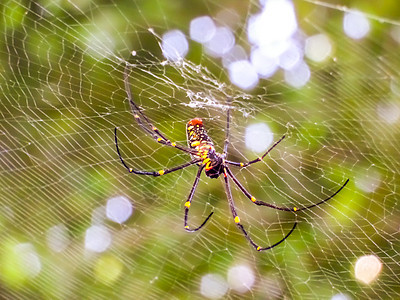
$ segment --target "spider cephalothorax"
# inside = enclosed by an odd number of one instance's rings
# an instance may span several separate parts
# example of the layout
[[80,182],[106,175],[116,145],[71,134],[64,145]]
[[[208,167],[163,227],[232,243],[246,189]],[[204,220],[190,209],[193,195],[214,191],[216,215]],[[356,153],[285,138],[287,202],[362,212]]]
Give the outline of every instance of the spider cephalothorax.
[[118,145],[117,132],[117,128],[115,128],[115,142],[118,155],[121,162],[126,169],[131,173],[141,175],[160,176],[183,169],[192,165],[198,165],[198,169],[196,177],[188,197],[185,203],[184,227],[186,231],[193,232],[198,230],[204,226],[213,214],[212,211],[201,225],[194,229],[190,229],[188,223],[188,212],[203,169],[208,177],[213,178],[217,178],[222,174],[224,175],[225,191],[233,218],[236,225],[253,247],[258,251],[268,250],[280,244],[290,236],[296,227],[296,221],[287,235],[279,241],[272,245],[267,247],[260,247],[253,241],[241,223],[232,197],[229,179],[231,179],[243,194],[253,203],[259,206],[264,206],[278,210],[291,212],[295,212],[312,208],[321,204],[331,199],[342,190],[349,180],[348,178],[343,185],[333,194],[329,197],[315,204],[305,207],[282,207],[259,200],[252,196],[239,181],[231,171],[229,165],[243,168],[263,160],[267,154],[283,140],[285,136],[282,137],[276,142],[261,156],[255,159],[245,162],[237,162],[226,160],[229,141],[229,135],[230,113],[231,97],[226,98],[228,103],[226,133],[223,152],[222,154],[216,152],[211,138],[208,136],[201,119],[197,118],[190,120],[187,124],[187,133],[188,147],[183,146],[171,141],[155,127],[140,109],[133,101],[129,81],[129,67],[127,66],[124,73],[124,80],[125,88],[134,118],[142,129],[153,137],[154,140],[163,145],[175,148],[191,155],[192,159],[190,162],[168,169],[156,171],[142,171],[131,168],[126,164],[121,155]]

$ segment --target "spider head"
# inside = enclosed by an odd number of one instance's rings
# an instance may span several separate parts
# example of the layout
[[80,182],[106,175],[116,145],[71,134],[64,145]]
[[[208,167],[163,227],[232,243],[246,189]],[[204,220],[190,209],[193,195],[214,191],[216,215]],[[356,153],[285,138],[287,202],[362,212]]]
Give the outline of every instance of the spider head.
[[202,119],[198,118],[194,118],[196,119],[193,119],[188,122],[188,126],[192,126],[201,125],[199,126],[203,125],[203,123]]

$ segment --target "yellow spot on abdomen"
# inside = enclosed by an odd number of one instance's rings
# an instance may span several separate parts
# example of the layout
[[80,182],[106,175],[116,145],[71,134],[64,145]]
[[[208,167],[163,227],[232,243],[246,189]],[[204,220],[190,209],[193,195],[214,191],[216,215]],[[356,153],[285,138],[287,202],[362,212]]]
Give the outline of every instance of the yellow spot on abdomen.
[[134,117],[134,118],[139,119],[140,118],[139,115],[135,114]]
[[131,168],[129,168],[129,172],[132,173],[133,171],[133,169]]
[[297,211],[299,209],[297,207],[293,207],[293,211]]
[[160,137],[158,138],[157,139],[158,143],[159,142],[163,139]]
[[164,175],[165,171],[164,170],[160,170],[159,172],[158,170],[159,175]]
[[259,245],[256,250],[259,251],[261,250],[261,247]]
[[254,202],[256,201],[256,198],[252,196],[251,197],[251,201]]
[[189,229],[189,226],[186,226],[183,228],[188,229]]
[[189,208],[191,204],[190,201],[188,201],[185,203],[185,207]]
[[240,165],[240,167],[243,167],[244,165],[245,164],[241,162]]
[[240,223],[240,219],[237,215],[234,219],[234,220],[236,224]]
[[201,158],[206,159],[208,154],[208,150],[204,150],[201,156]]
[[207,159],[204,159],[202,163],[205,165],[206,164],[211,160],[209,158],[205,158]]

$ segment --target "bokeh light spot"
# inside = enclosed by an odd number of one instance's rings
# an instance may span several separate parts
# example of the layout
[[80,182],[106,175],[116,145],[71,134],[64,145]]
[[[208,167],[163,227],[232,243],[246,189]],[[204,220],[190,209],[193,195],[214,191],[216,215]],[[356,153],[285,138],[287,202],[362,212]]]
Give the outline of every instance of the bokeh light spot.
[[59,224],[52,227],[47,230],[46,236],[47,244],[50,249],[55,252],[60,252],[62,251],[68,246],[69,242],[68,231],[67,227],[63,224]]
[[248,38],[250,42],[260,47],[269,48],[282,42],[290,38],[297,30],[297,23],[294,8],[292,2],[288,0],[267,0],[261,13],[251,17],[248,24]]
[[366,284],[369,284],[376,280],[382,269],[382,263],[378,257],[374,255],[366,255],[361,257],[357,260],[357,261],[355,265],[355,275],[356,279]]
[[358,11],[351,11],[346,13],[345,14],[343,24],[344,31],[346,35],[353,39],[360,39],[366,36],[370,30],[370,24],[368,20],[364,14]]
[[129,199],[124,196],[118,196],[116,197],[111,198],[107,201],[106,210],[106,215],[108,219],[117,223],[122,223],[129,219],[129,218],[132,214],[133,210],[133,207]]
[[325,60],[331,55],[332,51],[332,45],[330,39],[324,34],[317,34],[306,39],[305,46],[305,55],[310,59],[316,62],[321,62]]
[[29,243],[22,243],[15,246],[15,251],[17,255],[23,268],[25,274],[29,277],[34,277],[38,275],[41,269],[41,262],[39,257],[33,245]]
[[2,253],[0,257],[0,275],[3,287],[5,283],[7,286],[19,287],[28,280],[37,276],[41,272],[42,264],[39,256],[34,247],[31,243],[16,243],[13,241],[6,241],[8,240],[2,242]]
[[257,85],[258,81],[258,75],[253,66],[248,60],[244,60],[234,62],[229,65],[229,74],[231,82],[237,86],[245,90],[248,90],[253,88]]
[[250,125],[246,128],[245,135],[245,143],[247,148],[253,151],[258,152],[266,151],[272,143],[273,139],[273,134],[270,128],[264,123],[258,123]]
[[209,41],[214,35],[216,31],[216,27],[214,21],[208,16],[204,16],[193,19],[190,24],[190,38],[195,41],[200,43],[204,43]]
[[282,69],[287,70],[289,70],[293,68],[299,64],[303,57],[303,50],[298,47],[295,42],[292,42],[286,51],[285,51],[280,55],[279,60],[279,65]]
[[228,290],[228,285],[224,278],[221,276],[217,274],[207,274],[202,277],[200,287],[200,291],[201,295],[207,298],[212,299],[218,299],[224,296]]
[[355,181],[355,185],[361,190],[367,193],[371,193],[373,192],[380,186],[381,182],[381,176],[380,172],[376,169],[375,168],[371,168],[369,169],[363,169],[356,178]]
[[111,284],[117,280],[120,276],[122,272],[123,268],[123,266],[122,262],[113,256],[101,256],[97,261],[94,268],[94,273],[96,278],[102,282],[106,284]]
[[338,293],[340,294],[336,294],[332,296],[331,300],[352,300],[352,297],[350,295],[343,293]]
[[181,31],[177,30],[172,30],[162,35],[162,50],[164,57],[171,61],[175,62],[180,60],[184,58],[188,51],[189,47],[188,42],[185,36]]
[[272,76],[278,69],[278,59],[273,57],[266,56],[259,48],[257,48],[252,50],[251,55],[251,62],[259,76],[263,78],[268,78]]
[[221,57],[227,53],[231,50],[235,43],[235,38],[233,33],[231,29],[227,27],[218,27],[216,30],[215,34],[213,36],[209,41],[204,44],[206,52],[212,56],[217,57]]
[[112,239],[111,234],[107,228],[105,226],[101,225],[95,225],[90,227],[86,230],[85,241],[85,248],[88,250],[95,252],[103,252],[110,246]]
[[296,88],[300,88],[302,87],[309,81],[311,74],[310,70],[308,66],[305,62],[301,62],[291,69],[285,71],[285,81],[291,86]]
[[228,282],[230,287],[234,290],[240,293],[244,293],[250,290],[253,285],[255,281],[255,278],[253,270],[249,267],[244,265],[239,265],[229,269],[228,274]]
[[388,124],[394,124],[398,122],[400,118],[400,106],[398,103],[394,102],[386,102],[382,103],[378,103],[376,110],[378,115],[380,119]]

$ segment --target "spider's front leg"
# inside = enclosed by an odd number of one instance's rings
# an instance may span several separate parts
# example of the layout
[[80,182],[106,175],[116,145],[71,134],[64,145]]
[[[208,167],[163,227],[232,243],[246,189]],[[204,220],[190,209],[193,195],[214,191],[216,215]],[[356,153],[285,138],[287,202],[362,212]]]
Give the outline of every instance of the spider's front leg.
[[225,159],[227,155],[227,153],[229,142],[230,121],[230,110],[232,99],[233,98],[229,97],[227,99],[227,106],[228,104],[227,113],[227,117],[226,124],[225,135],[224,148],[222,157]]
[[127,64],[124,71],[124,83],[125,89],[130,105],[134,118],[138,124],[142,129],[153,137],[157,142],[167,146],[173,147],[190,154],[195,154],[191,149],[187,148],[169,140],[158,128],[154,126],[150,120],[141,110],[136,104],[133,100],[132,94],[129,81],[129,74],[130,66]]
[[246,167],[250,165],[258,162],[263,160],[267,154],[273,150],[285,137],[285,135],[283,135],[280,139],[271,146],[262,156],[250,161],[244,163],[242,162],[237,162],[226,160],[226,164],[227,162],[228,164],[240,167]]

